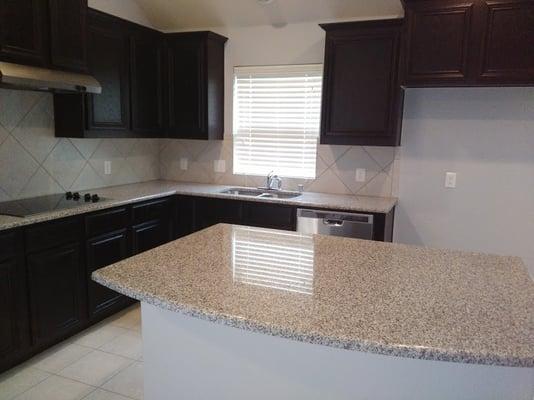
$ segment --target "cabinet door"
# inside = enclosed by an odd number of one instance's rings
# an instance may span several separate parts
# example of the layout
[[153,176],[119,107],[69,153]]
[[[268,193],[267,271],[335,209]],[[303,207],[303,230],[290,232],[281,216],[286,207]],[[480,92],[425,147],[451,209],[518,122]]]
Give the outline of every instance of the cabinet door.
[[50,33],[51,64],[56,67],[76,71],[85,71],[87,68],[87,0],[49,0]]
[[130,127],[129,92],[129,76],[128,59],[129,53],[128,38],[118,21],[92,11],[89,16],[88,45],[88,56],[89,72],[102,84],[102,93],[97,95],[87,95],[87,129],[95,131],[111,131],[116,134],[122,132],[126,135]]
[[151,249],[166,243],[173,239],[170,227],[170,222],[158,220],[138,225],[132,226],[132,232],[133,254],[137,254]]
[[24,266],[17,258],[12,258],[5,260],[0,260],[0,369],[27,346],[29,342],[29,332],[27,306],[27,294],[25,281]]
[[162,102],[162,58],[161,37],[152,33],[144,34],[136,34],[131,37],[130,54],[131,58],[131,79],[132,127],[133,131],[144,136],[150,136],[157,137],[162,135],[163,127]]
[[450,0],[411,1],[405,0],[406,38],[406,57],[404,61],[404,83],[408,85],[443,86],[468,83],[473,77],[473,66],[470,54],[475,46],[474,11],[474,1]]
[[0,60],[5,61],[24,64],[45,65],[47,60],[44,38],[44,34],[46,17],[46,5],[44,0],[0,0]]
[[169,136],[178,138],[207,139],[206,96],[205,46],[197,40],[191,40],[182,39],[169,42],[167,51],[168,73],[168,90]]
[[30,299],[30,313],[33,343],[38,344],[49,342],[69,333],[80,325],[83,320],[84,300],[85,296],[84,287],[84,276],[80,258],[79,244],[75,243],[37,253],[32,254],[27,257],[27,264]]
[[197,198],[195,206],[195,228],[198,230],[220,223],[239,224],[243,224],[243,204],[241,201],[233,200],[214,199],[204,198]]
[[86,254],[87,258],[87,268],[89,311],[90,317],[105,313],[111,312],[121,307],[125,302],[125,297],[120,294],[97,283],[91,279],[92,272],[99,269],[124,259],[128,257],[128,239],[126,229],[112,233],[92,239],[87,242]]
[[322,25],[327,30],[321,128],[321,144],[375,145],[387,145],[394,146],[398,144],[400,131],[402,92],[398,82],[398,66],[400,51],[400,37],[401,19],[371,22]]
[[248,202],[244,204],[243,216],[243,220],[242,224],[259,227],[288,230],[296,231],[296,210],[294,207],[276,204]]
[[534,83],[534,2],[526,0],[488,0],[481,2],[481,23],[484,28],[484,36],[481,55],[478,82],[482,84],[518,84],[522,83],[529,84]]

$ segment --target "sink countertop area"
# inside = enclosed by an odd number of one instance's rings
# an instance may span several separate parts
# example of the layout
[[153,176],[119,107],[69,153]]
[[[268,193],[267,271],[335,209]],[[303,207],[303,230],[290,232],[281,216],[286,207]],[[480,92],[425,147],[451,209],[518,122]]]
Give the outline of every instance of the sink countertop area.
[[75,215],[104,209],[127,204],[176,194],[241,200],[284,204],[307,207],[326,208],[349,211],[388,213],[396,204],[398,199],[391,197],[382,197],[343,195],[309,192],[303,192],[300,196],[291,198],[273,198],[245,196],[225,193],[220,192],[236,187],[229,185],[223,185],[192,183],[185,183],[160,180],[90,190],[109,200],[96,203],[85,203],[81,202],[79,207],[39,214],[23,218],[0,215],[0,231],[17,227]]
[[[92,278],[107,287],[144,302],[166,309],[214,322],[255,332],[311,343],[358,351],[409,358],[477,364],[534,368],[534,284],[520,258],[426,248],[404,245],[220,224],[94,272]],[[270,250],[268,259],[259,266],[251,261]]]

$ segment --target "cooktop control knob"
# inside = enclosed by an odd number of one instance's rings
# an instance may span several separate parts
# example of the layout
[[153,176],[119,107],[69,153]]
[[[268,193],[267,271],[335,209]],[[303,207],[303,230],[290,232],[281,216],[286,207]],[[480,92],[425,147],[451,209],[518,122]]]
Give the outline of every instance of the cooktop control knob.
[[93,194],[91,198],[91,201],[94,203],[98,202],[100,199],[98,195],[97,194]]
[[72,199],[78,201],[80,198],[80,194],[78,192],[74,192],[72,195]]
[[66,199],[72,199],[73,195],[71,191],[67,191],[65,197],[66,195]]
[[86,193],[84,196],[84,201],[86,202],[90,202],[91,200],[91,195],[90,193]]

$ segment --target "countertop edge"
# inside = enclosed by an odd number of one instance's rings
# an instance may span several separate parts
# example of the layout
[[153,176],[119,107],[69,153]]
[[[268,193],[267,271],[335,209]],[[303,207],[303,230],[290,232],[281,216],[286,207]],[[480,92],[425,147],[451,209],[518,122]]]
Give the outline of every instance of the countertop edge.
[[381,355],[433,361],[440,361],[490,366],[509,367],[534,368],[534,359],[529,359],[505,357],[494,354],[475,354],[451,349],[431,348],[420,346],[401,345],[387,344],[362,340],[345,339],[337,337],[330,337],[320,334],[300,332],[278,326],[272,326],[230,315],[220,314],[180,304],[174,304],[164,299],[123,286],[110,281],[101,276],[97,270],[90,275],[94,281],[122,294],[157,307],[207,321],[252,332],[313,344],[317,344],[340,349],[363,352]]
[[[394,197],[383,198],[389,203],[387,207],[352,207],[341,204],[328,204],[306,198],[297,200],[291,199],[257,198],[240,196],[222,193],[220,191],[234,186],[229,185],[207,184],[180,182],[160,181],[156,180],[131,184],[100,188],[91,190],[105,191],[123,188],[130,186],[161,183],[168,186],[159,192],[152,193],[120,199],[112,199],[107,202],[84,204],[79,207],[34,215],[24,218],[20,217],[0,216],[8,218],[8,221],[0,223],[0,231],[2,231],[59,219],[82,215],[139,202],[176,195],[191,196],[210,198],[215,198],[284,205],[296,207],[310,207],[351,212],[361,212],[386,214],[393,210],[397,204],[398,199]],[[181,185],[199,185],[212,186],[215,191],[192,190],[180,189]],[[330,196],[350,196],[324,193],[304,192],[304,197],[308,194]],[[353,196],[362,198],[370,196]]]

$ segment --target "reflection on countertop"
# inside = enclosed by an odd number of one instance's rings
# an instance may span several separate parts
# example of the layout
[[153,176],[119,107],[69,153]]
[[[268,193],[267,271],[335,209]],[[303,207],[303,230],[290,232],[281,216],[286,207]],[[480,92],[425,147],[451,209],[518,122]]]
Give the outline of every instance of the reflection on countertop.
[[191,316],[255,332],[339,348],[403,357],[480,364],[523,367],[534,367],[534,284],[520,258],[427,248],[346,238],[219,224],[97,271],[93,275],[94,280],[112,289],[144,302]]

